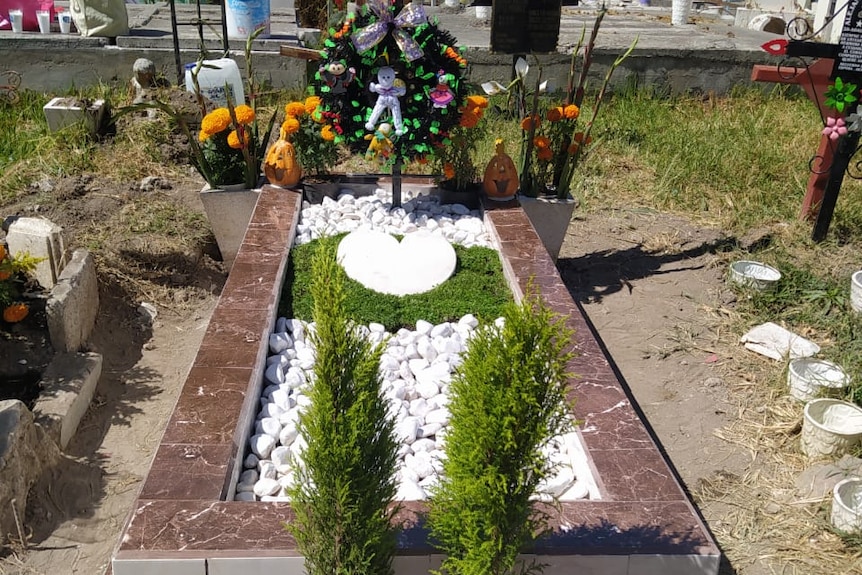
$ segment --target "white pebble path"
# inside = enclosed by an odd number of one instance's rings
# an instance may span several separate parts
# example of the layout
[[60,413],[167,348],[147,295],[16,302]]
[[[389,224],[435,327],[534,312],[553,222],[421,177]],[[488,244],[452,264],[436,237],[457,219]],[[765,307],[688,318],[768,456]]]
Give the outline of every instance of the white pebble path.
[[[420,320],[414,330],[402,329],[390,335],[380,323],[360,327],[374,345],[387,342],[380,364],[383,394],[396,421],[396,435],[399,442],[396,500],[426,500],[429,488],[436,483],[445,457],[444,442],[446,427],[449,421],[448,394],[449,382],[479,321],[470,314],[455,322],[436,325]],[[300,462],[306,442],[296,431],[300,410],[311,402],[306,394],[313,380],[314,352],[307,337],[314,324],[280,317],[269,341],[271,355],[267,359],[261,405],[237,487],[236,501],[288,501],[283,488],[292,485],[294,461]],[[403,235],[425,227],[453,242],[492,247],[479,215],[460,205],[440,205],[436,197],[421,196],[392,211],[385,190],[379,190],[374,196],[356,197],[343,193],[337,202],[328,198],[321,204],[303,206],[302,219],[297,230],[297,244],[306,243],[319,237],[366,227]],[[579,435],[574,431],[554,439],[547,452],[548,458],[558,465],[557,473],[541,487],[542,498],[558,497],[562,501],[599,497]]]

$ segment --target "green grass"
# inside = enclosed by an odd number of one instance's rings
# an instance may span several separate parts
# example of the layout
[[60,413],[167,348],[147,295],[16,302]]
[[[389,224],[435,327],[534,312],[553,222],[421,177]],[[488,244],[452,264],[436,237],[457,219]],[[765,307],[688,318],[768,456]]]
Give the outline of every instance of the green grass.
[[[454,246],[458,262],[455,272],[451,278],[430,292],[402,297],[375,292],[348,278],[345,285],[346,298],[345,309],[350,319],[364,325],[373,322],[382,323],[391,333],[402,327],[413,328],[419,319],[436,324],[456,320],[466,314],[472,313],[482,321],[492,321],[502,314],[503,306],[513,299],[504,278],[498,253],[493,249],[478,247],[465,248],[456,244]],[[311,291],[311,261],[322,243],[318,240],[293,248],[290,253],[287,274],[279,308],[279,315],[311,321],[313,306]]]

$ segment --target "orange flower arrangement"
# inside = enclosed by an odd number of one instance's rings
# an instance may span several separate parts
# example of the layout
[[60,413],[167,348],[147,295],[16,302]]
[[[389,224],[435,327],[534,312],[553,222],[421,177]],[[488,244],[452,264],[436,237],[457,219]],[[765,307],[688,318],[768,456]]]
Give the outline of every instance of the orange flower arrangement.
[[442,172],[445,185],[457,191],[464,191],[472,184],[478,182],[479,174],[472,157],[475,152],[477,142],[484,136],[484,126],[482,122],[484,113],[488,106],[488,98],[478,95],[470,95],[465,100],[463,106],[459,108],[460,116],[459,123],[448,134],[444,134],[434,150],[435,163]]
[[337,128],[325,121],[322,110],[320,97],[312,95],[307,97],[304,101],[291,101],[285,107],[286,116],[281,128],[284,137],[294,144],[296,150],[298,161],[306,173],[313,175],[319,175],[327,173],[330,167],[337,163],[339,155],[339,148],[336,142],[337,138]]
[[257,186],[265,142],[257,140],[258,130],[254,108],[245,104],[235,106],[219,107],[206,114],[202,120],[198,140],[201,144],[201,157],[196,160],[196,165],[213,188],[223,185],[243,183],[250,188]]

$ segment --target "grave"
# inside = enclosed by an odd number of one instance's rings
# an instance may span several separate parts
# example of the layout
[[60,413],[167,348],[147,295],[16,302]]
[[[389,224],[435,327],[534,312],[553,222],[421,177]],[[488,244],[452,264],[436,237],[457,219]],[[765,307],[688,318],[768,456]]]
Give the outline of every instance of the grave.
[[[232,500],[262,386],[269,335],[275,324],[277,303],[301,206],[301,196],[265,185],[231,272],[113,558],[113,575],[134,575],[154,568],[165,574],[202,575],[235,575],[256,572],[301,573],[303,560],[283,526],[291,517],[290,505],[282,502],[245,502]],[[520,297],[531,278],[552,310],[567,316],[567,326],[575,330],[577,352],[568,369],[580,375],[573,381],[574,415],[581,423],[579,431],[602,498],[562,503],[552,522],[553,533],[529,551],[553,574],[583,571],[612,575],[660,573],[666,575],[717,574],[721,555],[616,373],[583,314],[570,295],[522,209],[510,204],[486,206],[485,222],[501,254],[512,292]],[[396,574],[425,573],[440,566],[440,557],[427,541],[420,502],[406,502],[398,519],[404,522],[394,566]]]

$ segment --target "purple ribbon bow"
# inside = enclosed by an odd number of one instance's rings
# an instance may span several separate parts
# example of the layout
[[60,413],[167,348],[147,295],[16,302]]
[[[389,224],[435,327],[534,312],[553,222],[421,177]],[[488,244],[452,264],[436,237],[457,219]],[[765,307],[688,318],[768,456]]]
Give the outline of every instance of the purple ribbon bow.
[[379,19],[351,35],[352,41],[357,51],[361,54],[378,44],[386,35],[391,27],[396,42],[407,60],[411,62],[423,56],[424,52],[421,47],[413,38],[406,28],[414,28],[426,22],[427,18],[422,5],[410,3],[406,4],[397,16],[393,18],[390,8],[390,0],[369,0],[366,4]]

